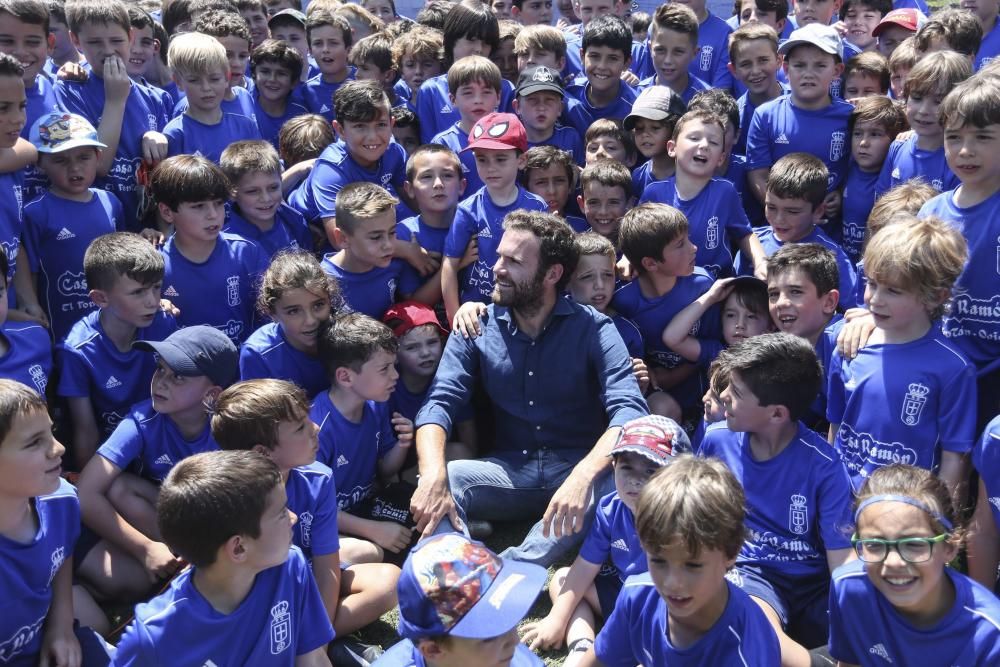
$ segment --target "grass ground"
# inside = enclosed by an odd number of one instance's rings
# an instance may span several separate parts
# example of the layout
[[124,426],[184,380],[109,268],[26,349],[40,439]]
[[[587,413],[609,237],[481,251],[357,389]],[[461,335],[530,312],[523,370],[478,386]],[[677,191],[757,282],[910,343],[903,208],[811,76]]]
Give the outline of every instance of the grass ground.
[[[362,641],[388,648],[400,640],[396,630],[398,619],[398,609],[394,609],[383,616],[378,622],[369,626],[360,634]],[[494,532],[492,536],[483,541],[494,551],[499,552],[511,545],[519,544],[528,531],[532,524],[528,522],[494,523]],[[550,611],[551,605],[547,592],[543,591],[531,611],[522,624],[543,618]],[[565,648],[560,651],[539,653],[547,666],[554,667],[561,665],[565,654]],[[552,567],[548,569],[550,579],[556,568]]]

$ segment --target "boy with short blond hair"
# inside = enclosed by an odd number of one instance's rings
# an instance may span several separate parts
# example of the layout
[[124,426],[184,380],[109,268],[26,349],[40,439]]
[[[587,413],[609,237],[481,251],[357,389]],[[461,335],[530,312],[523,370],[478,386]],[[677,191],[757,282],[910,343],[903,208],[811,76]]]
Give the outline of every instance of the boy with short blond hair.
[[668,146],[669,153],[675,160],[675,174],[667,180],[651,184],[644,191],[638,201],[668,204],[682,212],[689,221],[688,237],[697,247],[696,263],[714,278],[726,277],[733,274],[733,258],[729,247],[736,244],[757,270],[762,268],[765,255],[758,239],[753,234],[736,190],[729,181],[714,178],[715,172],[721,165],[725,140],[725,120],[708,111],[697,109],[689,111],[677,121]]
[[335,120],[335,105],[333,101],[335,93],[351,76],[352,72],[348,62],[348,54],[353,42],[352,29],[347,19],[333,12],[323,9],[317,9],[309,13],[306,22],[306,32],[310,55],[315,59],[319,68],[319,74],[307,81],[302,90],[305,106],[310,112],[322,115],[329,121]]
[[[695,59],[699,52],[699,21],[694,11],[685,4],[667,3],[657,8],[650,30],[649,50],[654,74],[638,83],[640,91],[652,85],[663,85],[668,87],[687,104],[695,93],[710,88],[709,84],[690,71],[701,69]],[[672,71],[673,75],[668,78],[664,71]]]
[[529,65],[545,65],[562,72],[566,65],[567,48],[566,39],[560,31],[549,25],[533,25],[524,27],[515,38],[514,43],[515,54],[518,59],[518,69],[523,70]]
[[229,65],[225,47],[215,38],[201,33],[193,32],[179,35],[172,39],[168,55],[168,62],[180,91],[185,93],[188,105],[182,115],[171,120],[162,131],[168,141],[167,156],[198,153],[217,164],[223,150],[234,140],[261,138],[255,119],[242,115],[223,111],[222,104],[229,90]]
[[967,58],[951,51],[928,53],[908,73],[904,87],[906,118],[913,133],[906,140],[892,142],[876,186],[876,196],[903,182],[920,176],[940,191],[952,190],[960,181],[947,164],[944,148],[944,130],[940,120],[939,107],[945,95],[957,85],[972,76],[972,70]]
[[901,42],[889,57],[888,64],[890,75],[890,89],[891,97],[896,100],[905,100],[904,92],[905,82],[909,73],[919,60],[919,54],[916,48],[915,38],[910,37]]
[[414,271],[400,259],[393,257],[396,237],[396,207],[400,202],[383,188],[372,183],[362,182],[346,185],[337,196],[335,217],[325,221],[327,236],[333,246],[342,250],[324,256],[322,263],[323,269],[338,281],[345,303],[357,312],[379,317],[398,297],[414,299],[432,304],[437,301],[433,285],[421,285]]
[[[748,133],[755,110],[760,106],[779,97],[787,92],[786,85],[779,80],[779,72],[783,76],[781,69],[781,57],[778,53],[779,36],[771,26],[761,22],[743,23],[729,36],[729,69],[737,83],[747,90],[737,100],[740,112],[739,134],[733,149],[738,154],[745,154]],[[755,75],[759,71],[763,73],[763,77]]]
[[308,250],[312,247],[312,238],[304,217],[282,201],[281,188],[282,165],[277,152],[270,143],[261,140],[234,141],[222,152],[219,165],[233,187],[233,201],[227,216],[224,231],[254,242],[260,247],[268,261],[280,250],[288,248],[300,248]]
[[199,664],[230,659],[242,664],[281,663],[329,667],[324,647],[335,637],[310,568],[301,551],[292,545],[292,528],[298,518],[288,510],[286,494],[278,466],[257,452],[214,452],[198,454],[179,463],[163,483],[157,510],[159,528],[168,546],[192,566],[173,580],[166,591],[149,602],[137,606],[135,616],[119,642],[115,660],[116,665],[180,662]]
[[470,133],[477,121],[496,110],[500,100],[502,75],[495,63],[481,56],[468,56],[457,61],[449,69],[447,75],[449,95],[452,106],[459,111],[460,119],[450,127],[434,136],[430,142],[445,145],[459,155],[463,166],[463,175],[467,182],[466,190],[470,195],[483,187],[484,183],[479,177],[474,154],[468,150]]

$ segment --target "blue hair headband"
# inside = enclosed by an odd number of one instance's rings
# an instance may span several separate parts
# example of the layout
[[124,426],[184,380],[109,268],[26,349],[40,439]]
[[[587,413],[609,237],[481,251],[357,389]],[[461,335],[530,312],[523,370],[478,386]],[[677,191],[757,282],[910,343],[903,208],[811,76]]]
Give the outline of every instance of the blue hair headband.
[[922,501],[909,496],[894,494],[882,494],[869,497],[862,502],[857,508],[854,517],[855,524],[857,524],[861,512],[870,505],[880,502],[889,501],[904,503],[924,511],[949,531],[953,530],[953,523]]

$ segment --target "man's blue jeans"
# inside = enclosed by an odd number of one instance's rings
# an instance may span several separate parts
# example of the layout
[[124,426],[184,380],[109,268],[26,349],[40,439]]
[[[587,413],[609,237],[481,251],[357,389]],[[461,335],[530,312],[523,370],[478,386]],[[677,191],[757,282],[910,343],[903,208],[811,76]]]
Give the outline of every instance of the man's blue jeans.
[[[447,465],[450,488],[463,520],[467,518],[494,521],[536,520],[541,517],[554,493],[563,483],[582,456],[582,450],[563,450],[541,449],[528,455],[526,461],[523,453],[505,456],[502,452],[495,456],[482,459],[452,461]],[[614,489],[613,475],[604,473],[595,482],[585,517],[584,525],[579,532],[559,539],[543,536],[541,522],[536,523],[520,546],[507,548],[501,555],[523,561],[531,562],[548,567],[562,555],[578,547],[590,526],[596,501]]]

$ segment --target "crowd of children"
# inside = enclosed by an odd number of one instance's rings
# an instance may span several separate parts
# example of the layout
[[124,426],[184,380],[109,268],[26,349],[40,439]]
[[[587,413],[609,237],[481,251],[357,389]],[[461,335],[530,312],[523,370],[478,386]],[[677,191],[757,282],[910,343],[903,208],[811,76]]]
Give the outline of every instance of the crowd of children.
[[[579,665],[1000,665],[1000,64],[1000,0],[972,0],[933,12],[920,0],[735,0],[731,16],[715,15],[702,0],[650,3],[598,0],[552,0],[433,0],[406,17],[391,0],[0,0],[0,586],[9,607],[0,617],[0,665],[361,665],[451,667],[542,664],[535,651]],[[528,346],[541,336],[517,318],[536,311],[544,284],[616,332],[609,345],[648,413],[612,430],[611,493],[590,503],[574,557],[552,573],[483,546],[504,507],[420,531],[417,424],[451,340],[481,335],[484,318],[507,318]],[[520,381],[503,355],[490,361],[490,386],[456,397],[444,457],[459,462],[521,447],[498,441],[489,397]],[[526,216],[557,229],[564,246],[556,269],[539,260],[558,239],[504,230]],[[366,645],[365,628],[398,606],[399,644]],[[523,623],[547,580],[551,610]]]

